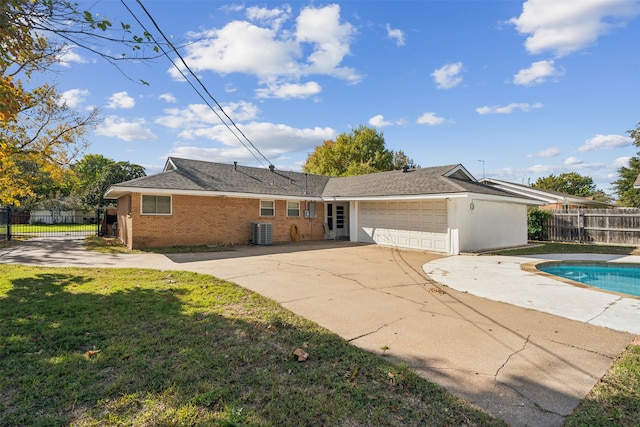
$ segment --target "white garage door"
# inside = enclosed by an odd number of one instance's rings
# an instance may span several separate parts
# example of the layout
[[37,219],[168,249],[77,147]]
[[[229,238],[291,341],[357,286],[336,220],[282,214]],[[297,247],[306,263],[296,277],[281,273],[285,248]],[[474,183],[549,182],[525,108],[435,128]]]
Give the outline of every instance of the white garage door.
[[445,201],[407,201],[405,202],[360,202],[358,211],[359,221],[358,240],[361,242],[374,243],[408,248],[442,252],[448,252],[447,213],[447,206]]

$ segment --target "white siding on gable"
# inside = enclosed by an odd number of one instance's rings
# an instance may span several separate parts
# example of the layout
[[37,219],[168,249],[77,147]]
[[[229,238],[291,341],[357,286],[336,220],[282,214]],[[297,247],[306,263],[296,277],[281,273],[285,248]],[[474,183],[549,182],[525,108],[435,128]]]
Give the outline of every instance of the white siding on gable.
[[363,242],[448,253],[449,243],[447,219],[447,206],[444,200],[434,201],[391,201],[359,202],[358,211],[358,241]]

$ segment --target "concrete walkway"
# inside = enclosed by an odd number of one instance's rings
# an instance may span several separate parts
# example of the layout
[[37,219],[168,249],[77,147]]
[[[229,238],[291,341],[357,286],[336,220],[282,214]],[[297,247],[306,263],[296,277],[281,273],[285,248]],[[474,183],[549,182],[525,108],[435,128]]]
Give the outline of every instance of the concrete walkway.
[[[123,267],[186,270],[209,274],[231,281],[271,298],[292,311],[316,322],[362,348],[378,354],[388,347],[385,354],[409,365],[425,378],[444,387],[512,425],[559,426],[605,372],[620,353],[633,339],[632,334],[594,325],[593,318],[574,320],[540,311],[537,305],[522,307],[473,295],[469,283],[486,283],[485,290],[506,285],[499,294],[509,293],[529,275],[508,262],[497,262],[495,257],[443,257],[435,254],[334,241],[265,247],[243,247],[231,252],[164,255],[108,255],[85,252],[80,239],[44,240],[33,239],[20,246],[0,251],[0,262],[50,266]],[[599,301],[605,307],[611,295],[589,290],[597,296],[570,295],[572,306],[582,306],[589,300]],[[539,299],[550,301],[544,292],[547,286],[535,288]],[[488,266],[478,274],[483,262]]]

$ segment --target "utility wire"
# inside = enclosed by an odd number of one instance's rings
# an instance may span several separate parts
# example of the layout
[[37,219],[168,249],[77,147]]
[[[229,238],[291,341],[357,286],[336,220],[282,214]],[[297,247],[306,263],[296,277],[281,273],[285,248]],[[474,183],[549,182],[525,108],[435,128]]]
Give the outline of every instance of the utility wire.
[[[268,158],[259,150],[239,128],[224,110],[220,104],[190,68],[173,43],[168,38],[160,28],[158,24],[145,7],[140,0],[137,0],[137,2],[167,44],[178,57],[189,74],[195,79],[204,91],[233,126],[259,155],[270,165],[272,164]],[[185,80],[205,103],[216,115],[225,126],[262,166],[266,166],[236,133],[202,94],[170,56],[168,52],[157,41],[133,12],[125,3],[124,0],[120,0],[123,5],[136,21],[156,44],[171,63]]]

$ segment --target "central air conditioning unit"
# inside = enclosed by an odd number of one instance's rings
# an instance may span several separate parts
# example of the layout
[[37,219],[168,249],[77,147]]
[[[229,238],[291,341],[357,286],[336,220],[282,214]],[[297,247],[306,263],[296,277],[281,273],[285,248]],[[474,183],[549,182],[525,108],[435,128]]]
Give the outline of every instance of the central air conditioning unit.
[[272,245],[272,223],[260,222],[253,222],[252,225],[251,239],[251,243],[255,245]]

